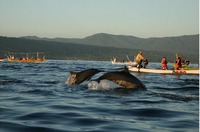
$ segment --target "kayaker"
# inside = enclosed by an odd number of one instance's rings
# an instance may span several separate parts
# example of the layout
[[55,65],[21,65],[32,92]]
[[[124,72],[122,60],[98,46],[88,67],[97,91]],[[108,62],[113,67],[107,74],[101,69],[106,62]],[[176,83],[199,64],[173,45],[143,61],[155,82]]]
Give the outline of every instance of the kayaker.
[[141,67],[142,65],[142,61],[145,60],[145,59],[142,54],[142,51],[139,51],[135,59],[136,64],[137,62],[137,67]]
[[163,57],[161,61],[162,67],[161,67],[163,70],[167,70],[168,69],[167,64],[167,62],[166,57]]
[[181,59],[179,56],[178,59],[176,61],[175,66],[176,70],[180,70],[182,68]]
[[182,65],[183,70],[184,69],[188,69],[188,64],[189,66],[190,62],[189,60],[185,60],[185,65]]

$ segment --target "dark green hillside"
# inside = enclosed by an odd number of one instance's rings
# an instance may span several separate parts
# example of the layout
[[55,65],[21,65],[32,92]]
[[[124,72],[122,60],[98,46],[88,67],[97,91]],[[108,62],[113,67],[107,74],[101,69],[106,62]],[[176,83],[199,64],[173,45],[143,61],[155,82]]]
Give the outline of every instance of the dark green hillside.
[[132,36],[120,35],[115,35],[103,33],[98,33],[100,34],[96,34],[81,39],[79,38],[75,39],[65,38],[51,38],[53,39],[45,38],[39,38],[35,36],[29,36],[24,38],[35,40],[44,40],[56,42],[70,43],[74,43],[90,45],[97,46],[111,47],[122,48],[135,49],[139,49],[149,51],[154,51],[169,52],[173,54],[178,53],[186,54],[195,56],[199,55],[199,35],[192,35],[178,36],[172,37],[152,38],[140,38]]
[[2,51],[9,51],[18,53],[23,52],[37,52],[37,51],[46,53],[46,57],[50,59],[74,59],[93,60],[108,60],[112,57],[114,56],[122,59],[124,56],[124,59],[127,54],[129,54],[133,53],[133,50],[125,49],[121,49],[108,47],[92,46],[82,45],[70,43],[63,43],[55,42],[43,41],[33,40],[14,38],[10,38],[2,37],[0,38],[0,42],[1,56],[2,56],[6,53]]
[[[133,56],[137,54],[138,50],[139,49],[130,49],[120,48],[106,47],[87,45],[78,44],[70,43],[64,43],[48,41],[40,40],[32,40],[20,38],[19,38],[0,37],[0,56],[4,56],[5,52],[5,51],[9,51],[18,53],[23,52],[45,52],[46,58],[51,59],[71,59],[92,60],[105,60],[109,61],[112,57],[115,57],[121,60],[127,60],[125,55],[129,55],[129,57],[133,59]],[[156,62],[157,60],[159,63],[163,55],[167,57],[169,61],[173,62],[176,54],[172,54],[168,52],[148,51],[143,50],[143,53],[149,60],[150,61]],[[196,63],[198,62],[198,56],[192,56],[184,54],[184,57],[191,60],[191,62]]]

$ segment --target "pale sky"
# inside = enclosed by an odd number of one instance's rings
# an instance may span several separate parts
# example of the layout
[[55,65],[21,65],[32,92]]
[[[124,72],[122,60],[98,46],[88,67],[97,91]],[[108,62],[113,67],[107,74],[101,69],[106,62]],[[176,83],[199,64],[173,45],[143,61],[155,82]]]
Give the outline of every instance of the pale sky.
[[41,37],[47,37],[52,38],[56,37],[71,38],[83,38],[98,33],[104,33],[120,35],[129,35],[143,38],[154,37],[163,37],[199,34],[199,0],[0,0],[0,36],[17,37],[22,36],[33,35]]

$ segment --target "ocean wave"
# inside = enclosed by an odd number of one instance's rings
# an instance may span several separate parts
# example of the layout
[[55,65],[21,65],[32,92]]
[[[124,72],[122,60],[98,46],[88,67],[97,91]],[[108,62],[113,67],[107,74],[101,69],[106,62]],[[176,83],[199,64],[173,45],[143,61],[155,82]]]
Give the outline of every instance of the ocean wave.
[[[85,131],[96,131],[102,132],[111,131],[120,132],[125,131],[129,132],[136,131],[194,131],[198,131],[199,119],[198,120],[199,102],[199,80],[198,76],[193,76],[185,75],[178,77],[171,75],[147,74],[139,74],[131,73],[144,83],[147,89],[144,91],[139,91],[130,89],[120,88],[112,82],[102,82],[98,83],[85,81],[79,85],[68,86],[64,83],[69,76],[69,71],[79,71],[91,68],[97,68],[106,72],[120,70],[121,66],[115,66],[108,62],[99,62],[55,60],[47,60],[43,63],[37,64],[28,64],[3,62],[0,66],[0,124],[0,131],[19,132],[35,132],[46,131],[50,132]],[[103,72],[94,76],[94,79],[99,77]],[[156,66],[160,66],[160,63],[155,63]]]
[[190,101],[198,101],[199,100],[199,96],[193,95],[184,95],[176,94],[164,93],[160,93],[158,92],[153,94],[156,96],[157,96],[170,99],[172,100],[183,101],[185,102]]
[[18,79],[7,76],[0,76],[0,85],[4,85],[17,84],[23,83],[23,81]]

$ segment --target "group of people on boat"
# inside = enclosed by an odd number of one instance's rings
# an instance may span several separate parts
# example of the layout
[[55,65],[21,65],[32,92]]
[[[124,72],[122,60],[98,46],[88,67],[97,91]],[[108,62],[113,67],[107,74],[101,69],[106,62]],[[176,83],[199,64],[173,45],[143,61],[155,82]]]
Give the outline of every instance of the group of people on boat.
[[[176,70],[180,70],[184,68],[184,69],[188,69],[188,66],[190,62],[189,60],[183,60],[183,57],[181,53],[179,57],[178,56],[174,64],[173,69]],[[168,69],[166,57],[163,57],[161,61],[162,66],[160,67],[164,70],[167,70]]]
[[19,58],[19,60],[36,60],[33,56],[30,58],[27,56]]
[[45,58],[45,56],[44,56],[41,58],[39,58],[39,54],[37,51],[37,58],[33,57],[34,56],[30,57],[27,55],[21,57],[17,57],[12,54],[11,54],[8,52],[9,53],[4,55],[7,57],[7,58],[9,62],[35,62],[36,63],[43,62]]
[[26,56],[22,57],[19,58],[14,56],[15,55],[9,55],[5,54],[5,56],[6,56],[11,60],[36,60],[33,56],[31,57]]
[[[188,66],[190,62],[189,60],[183,60],[183,57],[181,53],[179,57],[178,56],[173,67],[174,70],[180,70],[184,68],[184,69],[188,69]],[[136,63],[133,65],[139,68],[145,68],[148,64],[148,60],[142,55],[142,51],[139,51],[134,61]],[[166,70],[168,70],[167,59],[166,57],[162,57],[161,64],[161,69]]]

